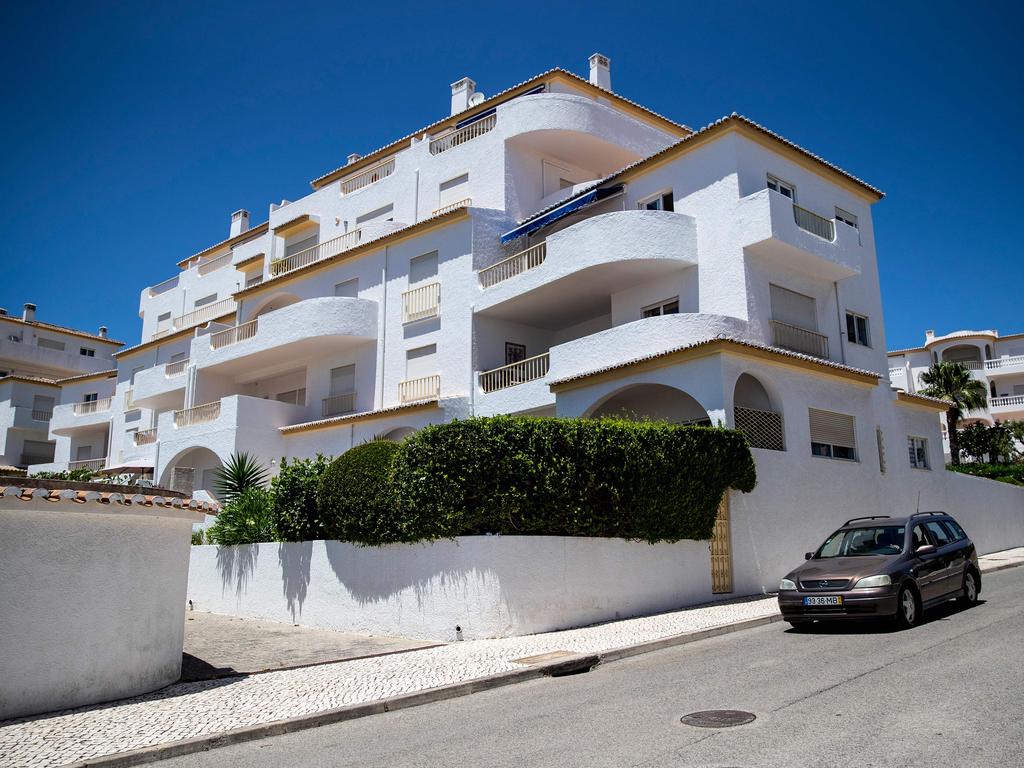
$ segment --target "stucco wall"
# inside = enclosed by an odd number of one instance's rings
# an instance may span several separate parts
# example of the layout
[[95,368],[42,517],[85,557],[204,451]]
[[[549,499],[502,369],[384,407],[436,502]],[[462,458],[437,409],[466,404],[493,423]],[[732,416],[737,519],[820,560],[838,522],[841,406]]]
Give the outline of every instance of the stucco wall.
[[100,702],[151,691],[176,681],[180,672],[183,637],[185,593],[192,522],[201,520],[201,514],[178,511],[171,515],[90,512],[97,504],[75,505],[0,499],[0,604],[5,618],[0,623],[0,719]]
[[201,610],[363,633],[397,635],[443,641],[456,640],[455,626],[461,626],[464,639],[514,636],[663,611],[709,599],[710,565],[707,542],[650,545],[618,540],[554,537],[480,536],[423,544],[366,548],[340,542],[321,541],[227,547],[193,546],[187,597]]

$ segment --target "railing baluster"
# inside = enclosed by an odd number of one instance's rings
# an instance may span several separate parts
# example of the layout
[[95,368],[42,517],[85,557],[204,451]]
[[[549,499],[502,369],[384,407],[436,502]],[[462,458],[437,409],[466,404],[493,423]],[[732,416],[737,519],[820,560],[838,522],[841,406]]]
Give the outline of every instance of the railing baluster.
[[481,270],[478,275],[482,287],[487,288],[543,264],[546,258],[546,242],[542,242]]
[[435,282],[402,292],[403,323],[407,323],[439,316],[440,288],[440,282]]
[[771,320],[773,344],[778,347],[824,359],[829,359],[828,337],[815,331],[775,320]]
[[336,255],[354,247],[360,243],[362,235],[361,229],[355,229],[342,235],[270,263],[270,275],[274,277],[282,275]]
[[413,402],[421,400],[440,398],[440,375],[434,375],[399,382],[399,400],[403,403]]
[[485,393],[491,392],[539,379],[546,375],[549,369],[549,352],[478,374],[481,388]]
[[341,184],[341,190],[342,194],[348,194],[368,186],[389,176],[394,172],[396,160],[392,159],[371,168],[353,177],[343,180]]
[[493,114],[489,116],[462,128],[443,135],[430,141],[429,150],[431,155],[439,154],[480,136],[492,130],[496,125],[497,114]]
[[173,415],[173,419],[175,427],[184,427],[213,421],[219,417],[221,409],[221,401],[195,406],[191,408],[174,411]]

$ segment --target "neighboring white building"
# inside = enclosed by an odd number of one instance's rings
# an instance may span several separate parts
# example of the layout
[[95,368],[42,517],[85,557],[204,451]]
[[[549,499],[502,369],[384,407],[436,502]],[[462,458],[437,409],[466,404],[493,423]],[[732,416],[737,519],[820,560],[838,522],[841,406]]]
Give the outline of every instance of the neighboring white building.
[[[936,337],[934,330],[926,330],[924,346],[895,350],[888,353],[890,379],[894,387],[913,393],[924,388],[919,376],[934,363],[942,361],[962,362],[987,389],[988,405],[984,410],[972,411],[961,423],[965,425],[975,422],[982,422],[989,425],[1010,420],[1024,420],[1024,333],[1001,336],[994,330],[961,330]],[[948,455],[948,443],[945,420],[942,416],[941,427],[943,432],[944,450]]]
[[[744,117],[732,114],[696,132],[610,92],[609,60],[595,54],[588,81],[556,68],[486,99],[467,77],[451,86],[451,115],[314,179],[308,196],[270,207],[268,222],[251,227],[245,210],[232,215],[229,238],[180,261],[176,275],[140,294],[141,343],[117,353],[117,377],[103,381],[110,399],[108,468],[153,469],[157,483],[181,489],[210,488],[211,472],[234,451],[249,451],[272,466],[282,457],[338,454],[374,436],[401,437],[429,423],[465,416],[505,413],[585,416],[620,413],[741,427],[755,446],[760,482],[753,494],[733,494],[733,514],[744,521],[743,555],[780,522],[766,511],[835,510],[830,522],[813,524],[812,540],[838,517],[912,508],[914,502],[948,507],[936,402],[890,388],[871,210],[881,191]],[[72,457],[96,414],[71,411],[52,434],[71,438],[62,456]],[[911,468],[905,447],[916,440],[925,460]]]
[[42,322],[36,319],[36,305],[27,302],[20,317],[9,315],[6,309],[0,309],[0,466],[22,468],[54,461],[55,443],[50,437],[51,419],[60,400],[62,383],[90,379],[111,375],[116,366],[112,354],[124,344],[107,337],[107,328],[102,328],[95,334]]

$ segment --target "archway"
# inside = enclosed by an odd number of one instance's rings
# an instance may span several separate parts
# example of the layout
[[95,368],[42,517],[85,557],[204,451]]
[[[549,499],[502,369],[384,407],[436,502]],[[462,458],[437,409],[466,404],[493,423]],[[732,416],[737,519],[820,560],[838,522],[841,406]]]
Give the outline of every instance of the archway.
[[711,421],[707,412],[696,399],[684,391],[671,386],[660,384],[635,384],[621,389],[600,401],[587,414],[589,418],[615,417],[639,421],[645,420],[658,421],[680,424],[699,424],[710,425]]
[[965,344],[961,344],[947,348],[942,352],[942,362],[981,363],[982,359],[982,355],[981,351],[977,346]]
[[734,388],[733,407],[734,425],[736,429],[744,433],[752,447],[780,451],[785,450],[783,417],[781,405],[776,406],[764,385],[758,378],[748,373],[743,373],[738,378]]
[[380,439],[398,443],[418,431],[414,428],[408,426],[395,428],[383,434]]
[[210,448],[196,447],[182,451],[169,462],[161,475],[160,486],[191,494],[202,489],[216,498],[213,486],[215,471],[223,465],[220,459]]

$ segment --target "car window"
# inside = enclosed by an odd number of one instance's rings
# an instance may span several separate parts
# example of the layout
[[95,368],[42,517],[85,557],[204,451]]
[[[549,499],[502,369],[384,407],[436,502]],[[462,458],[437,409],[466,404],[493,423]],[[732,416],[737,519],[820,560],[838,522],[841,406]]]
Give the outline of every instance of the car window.
[[816,556],[820,558],[899,554],[903,548],[905,526],[880,526],[840,530],[831,535],[822,546]]
[[915,552],[920,547],[931,543],[924,529],[923,525],[919,524],[913,528],[913,548]]
[[941,525],[939,521],[930,521],[924,524],[927,529],[932,535],[936,541],[939,547],[945,546],[953,541],[946,529]]
[[949,531],[953,538],[957,541],[961,541],[967,538],[965,531],[954,520],[949,519],[942,521],[944,525]]

